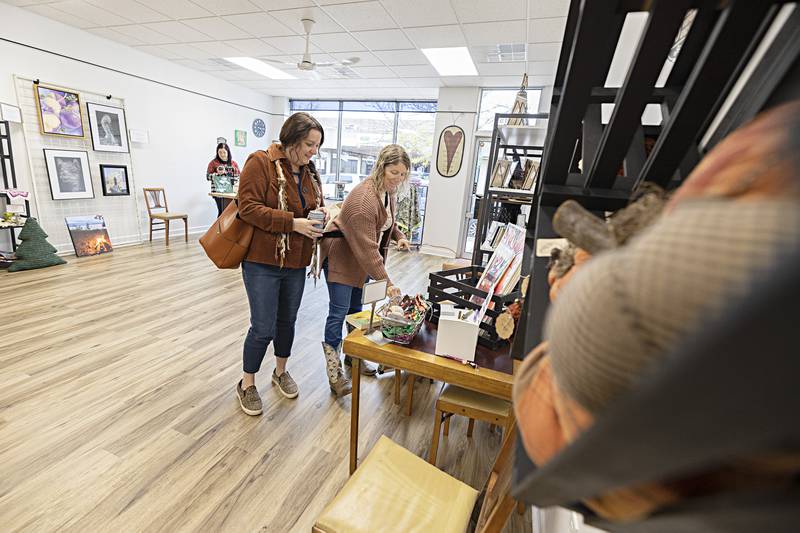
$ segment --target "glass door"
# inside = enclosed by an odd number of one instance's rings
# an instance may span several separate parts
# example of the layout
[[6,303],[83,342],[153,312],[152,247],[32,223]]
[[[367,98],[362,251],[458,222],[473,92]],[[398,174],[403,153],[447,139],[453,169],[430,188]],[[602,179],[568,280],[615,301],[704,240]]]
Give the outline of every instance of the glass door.
[[461,251],[461,256],[467,258],[471,258],[473,249],[477,223],[478,207],[478,201],[485,188],[485,182],[489,157],[491,148],[491,136],[475,136],[476,149],[473,151],[474,155],[472,167],[472,182],[470,198],[468,204],[468,209],[465,214],[466,236],[463,247]]

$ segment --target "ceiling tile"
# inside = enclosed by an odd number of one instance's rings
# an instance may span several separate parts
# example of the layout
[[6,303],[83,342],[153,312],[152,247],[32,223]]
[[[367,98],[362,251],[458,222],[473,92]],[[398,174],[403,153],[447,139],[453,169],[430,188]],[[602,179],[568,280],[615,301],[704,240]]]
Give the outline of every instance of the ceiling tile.
[[374,30],[370,31],[354,32],[353,36],[360,41],[371,50],[392,50],[411,49],[415,48],[414,44],[406,38],[402,30],[396,29],[391,29],[387,30]]
[[415,65],[425,65],[429,64],[427,58],[418,50],[404,50],[402,51],[381,51],[375,52],[375,55],[387,65],[392,66]]
[[406,33],[418,48],[426,48],[449,47],[466,46],[466,41],[459,25],[447,25],[445,26],[415,27],[404,29]]
[[307,7],[314,7],[316,3],[312,0],[251,0],[251,2],[257,5],[265,11],[288,9]]
[[58,2],[48,5],[49,8],[53,8],[59,11],[73,15],[90,22],[96,26],[101,26],[122,25],[131,23],[132,21],[119,16],[81,0],[67,0],[69,1]]
[[173,62],[183,66],[189,68],[196,70],[204,71],[208,71],[208,67],[201,61],[193,59],[172,59]]
[[241,54],[240,50],[221,41],[212,41],[210,42],[204,42],[192,43],[192,46],[205,52],[207,58],[214,58],[235,57]]
[[130,36],[111,28],[93,28],[86,31],[106,39],[124,44],[130,46],[145,44],[149,44],[135,37]]
[[529,0],[529,12],[528,17],[533,18],[560,17],[567,16],[569,9],[570,0]]
[[[302,54],[305,49],[305,38],[298,36],[286,36],[284,37],[273,37],[264,39],[265,42],[286,54]],[[315,47],[312,42],[312,51],[321,51]]]
[[234,69],[236,70],[222,71],[216,76],[231,81],[258,81],[264,78],[264,76],[249,70],[243,69]]
[[525,18],[525,0],[449,0],[457,14],[458,18],[461,23],[471,23],[506,20],[516,20]]
[[398,24],[403,27],[414,26],[428,26],[452,24],[456,24],[458,20],[449,2],[441,1],[419,0],[382,0],[382,4]]
[[561,43],[537,43],[535,44],[529,44],[528,49],[528,61],[557,61],[560,53]]
[[532,19],[529,21],[528,42],[531,43],[557,42],[562,42],[564,31],[567,19],[564,17],[556,17],[554,18]]
[[365,2],[342,4],[326,6],[325,11],[349,31],[360,31],[395,28],[396,24],[392,20],[387,12],[378,1]]
[[209,18],[189,19],[181,22],[196,30],[203,33],[212,38],[224,40],[251,37],[245,31],[218,17],[207,17]]
[[191,18],[198,18],[213,15],[213,13],[202,8],[188,0],[137,0],[137,2],[143,4],[160,13],[162,13],[176,20]]
[[311,35],[311,42],[325,52],[338,52],[361,51],[366,49],[353,38],[353,37],[346,33],[334,33],[332,34]]
[[253,14],[235,15],[223,17],[224,20],[243,30],[249,34],[256,37],[271,37],[295,35],[295,32],[267,13],[255,13]]
[[143,44],[164,44],[177,42],[176,39],[153,30],[143,25],[129,25],[125,26],[116,26],[108,29],[127,35],[132,38],[141,40]]
[[451,87],[475,87],[480,85],[481,79],[479,76],[449,76],[447,77],[441,77],[440,79],[444,86]]
[[527,69],[528,74],[534,76],[550,76],[555,74],[557,66],[557,61],[534,61],[532,62],[528,62]]
[[476,66],[479,74],[482,76],[513,75],[519,74],[520,76],[526,72],[527,67],[527,63],[523,61],[518,62],[486,63],[477,63]]
[[305,31],[301,19],[306,18],[310,18],[315,21],[311,31],[312,34],[343,32],[345,30],[323,11],[319,8],[315,7],[306,7],[306,8],[269,11],[271,15],[298,34],[304,35]]
[[392,69],[398,77],[404,78],[409,77],[430,77],[437,76],[438,72],[430,65],[416,65],[412,66],[393,66]]
[[429,87],[434,87],[438,88],[444,85],[439,77],[432,77],[430,78],[409,78],[403,79],[407,86],[412,87],[420,87],[424,88]]
[[181,59],[183,56],[175,51],[171,50],[165,48],[166,45],[146,45],[134,47],[140,51],[149,54],[167,59]]
[[192,59],[204,59],[208,57],[208,54],[204,51],[189,44],[178,43],[174,44],[169,44],[159,45],[164,49],[174,53],[183,58]]
[[462,25],[467,41],[471,46],[480,45],[486,45],[512,43],[523,43],[525,40],[525,32],[524,21],[520,20],[514,21],[477,23],[467,24]]
[[67,12],[63,12],[56,9],[50,5],[35,5],[24,8],[27,10],[47,18],[72,26],[79,28],[88,28],[97,25],[92,22]]
[[383,66],[383,63],[374,55],[368,52],[358,52],[356,53],[332,53],[330,54],[335,60],[340,61],[351,58],[349,57],[355,56],[359,58],[359,61],[355,64],[360,67],[379,66]]
[[362,67],[355,66],[350,68],[363,78],[385,78],[390,77],[395,75],[393,71],[387,67],[382,66],[378,66]]
[[205,41],[209,39],[209,36],[190,27],[181,22],[173,21],[168,22],[161,22],[144,24],[145,27],[157,32],[171,37],[179,42],[186,42]]
[[217,15],[231,15],[245,13],[251,13],[260,11],[262,9],[248,0],[191,0],[196,4]]
[[269,55],[276,55],[281,53],[279,50],[268,44],[264,41],[259,39],[242,39],[238,40],[233,40],[225,41],[226,44],[238,50],[240,54],[253,57]]
[[137,2],[129,0],[88,0],[88,2],[98,7],[112,12],[133,22],[139,23],[154,22],[170,20],[170,17],[149,8]]
[[[369,82],[369,87],[406,87],[405,82],[399,78],[393,77],[391,78],[371,79]],[[359,84],[359,88],[363,88],[363,81]],[[359,81],[357,80],[351,80],[354,81]]]

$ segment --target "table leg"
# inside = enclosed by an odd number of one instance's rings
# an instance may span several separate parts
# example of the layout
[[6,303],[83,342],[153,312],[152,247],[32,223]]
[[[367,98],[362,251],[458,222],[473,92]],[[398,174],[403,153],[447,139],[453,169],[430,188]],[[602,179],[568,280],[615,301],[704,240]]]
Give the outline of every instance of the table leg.
[[360,394],[360,372],[361,360],[355,357],[351,357],[352,365],[352,372],[351,370],[352,382],[351,415],[350,440],[350,457],[349,472],[352,475],[357,467],[358,445]]

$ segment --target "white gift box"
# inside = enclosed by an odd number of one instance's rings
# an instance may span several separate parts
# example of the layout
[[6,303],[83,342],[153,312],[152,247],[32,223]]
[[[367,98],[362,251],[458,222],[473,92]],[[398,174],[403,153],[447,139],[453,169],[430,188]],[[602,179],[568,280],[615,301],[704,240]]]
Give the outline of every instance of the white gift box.
[[436,355],[452,357],[470,362],[474,361],[480,321],[474,321],[474,310],[467,318],[462,318],[463,310],[455,309],[453,305],[442,303],[440,307],[440,314],[437,331],[437,337],[435,351]]

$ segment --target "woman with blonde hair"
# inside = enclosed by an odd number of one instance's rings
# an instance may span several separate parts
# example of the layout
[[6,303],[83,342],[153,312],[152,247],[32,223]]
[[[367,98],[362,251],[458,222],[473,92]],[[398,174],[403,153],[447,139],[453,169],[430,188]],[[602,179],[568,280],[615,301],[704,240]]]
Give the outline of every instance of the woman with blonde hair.
[[255,227],[248,253],[242,264],[242,273],[250,309],[250,327],[244,342],[242,380],[237,383],[236,391],[242,410],[249,415],[262,414],[262,402],[255,385],[255,374],[259,371],[269,344],[273,343],[276,362],[271,381],[286,398],[295,398],[298,394],[297,385],[286,369],[293,343],[296,318],[305,285],[306,267],[310,264],[315,244],[313,240],[323,234],[320,222],[308,217],[312,211],[323,210],[323,197],[319,177],[311,159],[324,141],[324,130],[316,119],[305,113],[295,113],[285,121],[279,134],[280,143],[274,143],[265,151],[258,151],[250,155],[241,173],[238,200],[240,218]]
[[[331,224],[334,235],[341,231],[339,238],[326,238],[322,241],[321,254],[329,295],[329,312],[325,327],[323,347],[330,388],[338,397],[351,393],[351,386],[342,369],[340,359],[343,326],[346,315],[360,311],[363,286],[367,279],[388,280],[390,296],[400,294],[400,290],[392,284],[385,268],[388,247],[391,240],[396,240],[398,249],[407,251],[411,245],[396,225],[396,198],[398,189],[409,180],[410,159],[405,150],[396,143],[382,149],[369,177],[357,185],[347,196],[340,212]],[[373,376],[376,372],[375,366],[361,363],[362,373]]]

